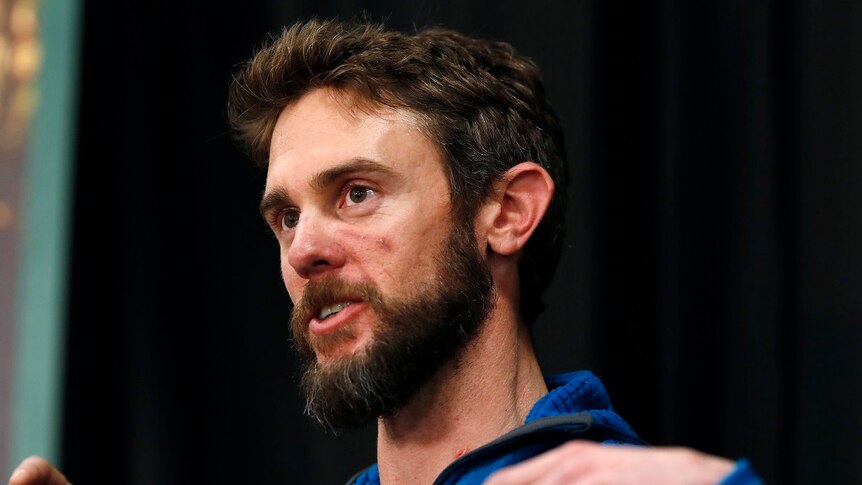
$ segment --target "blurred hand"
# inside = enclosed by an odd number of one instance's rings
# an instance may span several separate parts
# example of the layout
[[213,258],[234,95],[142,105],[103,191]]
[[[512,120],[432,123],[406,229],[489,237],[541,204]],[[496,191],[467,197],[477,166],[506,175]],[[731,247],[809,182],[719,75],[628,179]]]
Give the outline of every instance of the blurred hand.
[[649,448],[630,446],[603,445],[586,441],[571,441],[543,454],[514,466],[503,469],[493,475],[486,481],[486,485],[517,485],[535,484],[539,485],[614,484],[664,485],[671,484],[713,485],[718,483],[734,469],[735,464],[726,459],[704,454],[687,448]]
[[55,468],[46,460],[37,456],[32,456],[22,461],[14,471],[9,482],[10,485],[71,485],[62,473]]

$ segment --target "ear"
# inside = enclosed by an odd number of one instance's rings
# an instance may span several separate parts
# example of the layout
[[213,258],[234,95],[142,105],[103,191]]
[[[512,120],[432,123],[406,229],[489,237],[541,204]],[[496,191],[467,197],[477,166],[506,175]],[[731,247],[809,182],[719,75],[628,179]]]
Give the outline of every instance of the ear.
[[555,189],[553,181],[546,170],[534,162],[523,162],[508,170],[503,176],[494,183],[494,192],[478,214],[477,227],[482,227],[487,240],[488,248],[496,253],[508,256],[517,253],[526,243],[545,215]]

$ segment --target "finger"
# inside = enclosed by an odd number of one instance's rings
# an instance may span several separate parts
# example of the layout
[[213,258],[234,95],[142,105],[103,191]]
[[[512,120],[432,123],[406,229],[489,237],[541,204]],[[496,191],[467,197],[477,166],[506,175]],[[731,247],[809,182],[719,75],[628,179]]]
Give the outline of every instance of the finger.
[[45,459],[37,456],[32,456],[22,461],[20,465],[15,470],[9,480],[9,485],[70,485],[65,476],[56,469]]
[[565,476],[571,479],[589,470],[590,460],[585,457],[595,449],[602,446],[591,442],[574,440],[566,443],[552,450],[513,466],[505,468],[492,475],[485,485],[506,485],[535,483],[547,477],[549,473],[559,474],[561,467],[565,467]]

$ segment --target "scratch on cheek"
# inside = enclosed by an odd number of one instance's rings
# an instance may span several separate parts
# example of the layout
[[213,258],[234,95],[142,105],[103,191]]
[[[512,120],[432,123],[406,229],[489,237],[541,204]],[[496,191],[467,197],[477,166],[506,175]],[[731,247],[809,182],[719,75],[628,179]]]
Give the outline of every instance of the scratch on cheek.
[[382,237],[381,237],[376,240],[378,246],[387,251],[391,251],[391,246],[389,242],[386,238]]
[[354,244],[360,245],[366,249],[370,249],[372,248],[371,244],[390,253],[392,249],[391,241],[386,236],[374,236],[373,234],[363,233],[355,231],[346,231],[342,233],[344,238]]

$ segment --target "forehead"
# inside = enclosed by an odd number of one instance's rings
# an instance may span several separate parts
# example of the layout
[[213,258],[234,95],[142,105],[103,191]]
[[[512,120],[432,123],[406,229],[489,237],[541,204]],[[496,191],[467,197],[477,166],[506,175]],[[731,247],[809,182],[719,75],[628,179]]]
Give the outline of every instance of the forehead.
[[306,172],[323,170],[332,165],[353,159],[365,159],[393,165],[403,169],[418,168],[431,162],[439,171],[444,169],[440,152],[436,144],[423,133],[415,116],[410,111],[393,109],[360,100],[355,96],[345,92],[327,88],[319,88],[308,93],[282,110],[274,128],[271,140],[268,169],[268,186],[270,177],[289,169],[294,177]]

